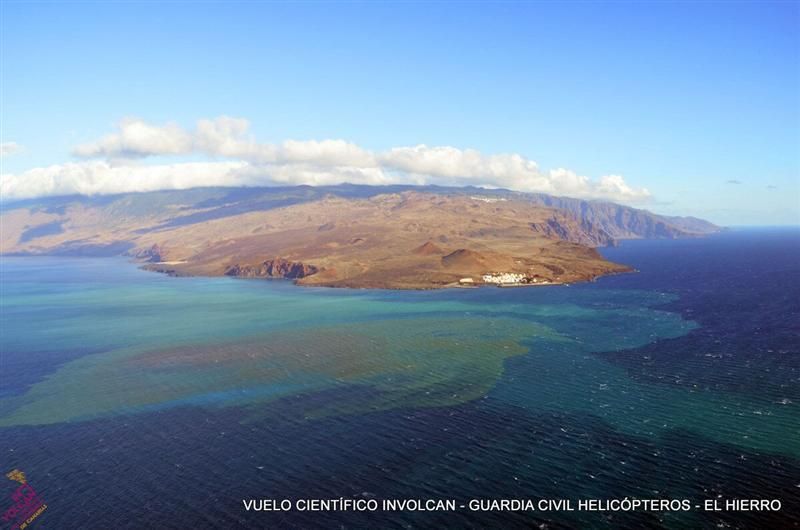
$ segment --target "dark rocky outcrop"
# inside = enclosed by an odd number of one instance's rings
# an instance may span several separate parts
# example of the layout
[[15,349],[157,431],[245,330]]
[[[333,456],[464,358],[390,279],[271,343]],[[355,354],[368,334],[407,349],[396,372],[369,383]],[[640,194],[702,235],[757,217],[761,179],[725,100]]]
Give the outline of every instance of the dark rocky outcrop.
[[151,247],[133,252],[133,257],[137,259],[142,260],[153,263],[164,261],[163,256],[164,253],[162,248],[157,244],[153,244]]
[[277,278],[298,279],[315,274],[319,271],[318,267],[297,261],[292,261],[281,258],[275,258],[256,265],[243,265],[237,264],[227,267],[224,274],[230,276],[249,278]]

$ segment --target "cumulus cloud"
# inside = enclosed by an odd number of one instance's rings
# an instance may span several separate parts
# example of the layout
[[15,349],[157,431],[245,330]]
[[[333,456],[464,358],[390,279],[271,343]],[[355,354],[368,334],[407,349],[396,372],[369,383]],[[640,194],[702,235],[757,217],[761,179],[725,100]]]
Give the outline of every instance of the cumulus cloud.
[[105,136],[94,142],[81,145],[74,148],[73,154],[80,157],[136,158],[157,155],[167,155],[186,154],[192,151],[192,136],[176,124],[170,123],[162,126],[150,125],[141,120],[133,118],[129,118],[122,121],[119,125],[119,131]]
[[22,146],[15,142],[4,142],[0,144],[0,157],[4,157],[13,155],[18,153],[22,151]]
[[[93,142],[77,146],[72,152],[83,161],[33,169],[17,175],[2,175],[1,189],[5,198],[16,198],[74,193],[97,194],[164,189],[182,189],[201,186],[251,186],[277,184],[295,185],[299,184],[322,185],[346,182],[357,184],[390,184],[397,183],[484,186],[632,203],[647,201],[652,197],[647,189],[630,187],[620,175],[607,175],[594,180],[563,168],[544,171],[535,162],[517,154],[485,154],[473,149],[424,145],[397,147],[382,151],[371,151],[350,142],[336,139],[303,141],[289,140],[275,144],[257,142],[250,133],[250,124],[246,119],[223,117],[198,121],[193,129],[185,129],[173,123],[155,125],[133,118],[123,120],[116,131]],[[137,162],[146,157],[167,155],[204,155],[210,159],[206,162],[148,165]]]
[[118,126],[118,131],[103,137],[96,141],[80,145],[73,149],[73,154],[82,158],[93,158],[102,157],[113,160],[142,158],[150,156],[201,154],[218,157],[236,158],[255,163],[285,163],[304,162],[327,166],[348,166],[365,167],[374,165],[375,161],[371,154],[356,145],[342,140],[304,141],[288,140],[278,145],[257,143],[249,133],[250,123],[245,119],[223,116],[212,120],[199,120],[193,130],[186,130],[173,123],[162,125],[153,125],[136,118],[124,119]]
[[113,165],[106,161],[89,161],[85,162],[58,164],[29,170],[19,174],[4,174],[0,180],[0,196],[7,199],[77,194],[86,195],[150,191],[165,189],[185,189],[204,186],[227,186],[248,185],[248,179],[236,175],[246,164],[242,162],[211,162],[150,165]]

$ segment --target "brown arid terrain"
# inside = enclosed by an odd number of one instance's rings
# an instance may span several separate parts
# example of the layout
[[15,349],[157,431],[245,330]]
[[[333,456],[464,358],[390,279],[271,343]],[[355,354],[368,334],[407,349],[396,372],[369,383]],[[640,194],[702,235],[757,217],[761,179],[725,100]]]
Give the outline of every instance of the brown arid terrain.
[[100,250],[106,254],[125,254],[143,262],[147,269],[178,275],[231,276],[250,278],[290,278],[303,285],[367,288],[418,289],[498,283],[536,285],[590,280],[602,275],[629,271],[628,267],[605,260],[594,248],[615,243],[607,231],[565,209],[545,206],[526,197],[419,191],[403,191],[354,198],[331,194],[297,200],[295,196],[285,196],[267,208],[208,199],[200,201],[188,191],[165,200],[162,195],[133,194],[104,201],[66,201],[58,205],[20,207],[3,211],[0,250],[4,254],[92,254]]

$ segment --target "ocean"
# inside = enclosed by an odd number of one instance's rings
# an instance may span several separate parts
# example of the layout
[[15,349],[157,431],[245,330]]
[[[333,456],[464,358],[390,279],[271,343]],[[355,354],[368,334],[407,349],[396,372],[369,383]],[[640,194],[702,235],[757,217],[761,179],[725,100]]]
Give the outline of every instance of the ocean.
[[[3,257],[0,264],[0,445],[4,473],[19,468],[47,507],[30,528],[406,528],[410,527],[595,528],[788,528],[800,526],[800,229],[735,229],[701,239],[632,241],[602,251],[609,259],[635,267],[637,272],[566,286],[405,291],[353,290],[297,287],[286,281],[170,277],[141,270],[120,258]],[[246,511],[242,503],[249,499],[422,499],[453,500],[460,508],[450,511]],[[575,509],[581,499],[688,499],[693,507],[687,511],[469,510],[470,499],[564,499]],[[780,511],[706,511],[705,500],[779,499]],[[9,506],[16,482],[5,480],[0,495]]]

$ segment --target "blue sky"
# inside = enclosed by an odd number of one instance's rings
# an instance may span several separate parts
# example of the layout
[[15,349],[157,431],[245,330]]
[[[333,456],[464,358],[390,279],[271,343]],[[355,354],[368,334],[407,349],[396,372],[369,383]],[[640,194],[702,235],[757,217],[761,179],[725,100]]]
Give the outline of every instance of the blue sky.
[[[3,174],[31,180],[30,169],[67,163],[89,163],[73,154],[76,145],[91,143],[120,131],[119,121],[132,116],[159,127],[171,122],[191,132],[197,120],[228,116],[248,119],[248,134],[265,146],[285,141],[342,139],[374,154],[420,144],[478,150],[485,156],[516,152],[545,171],[565,168],[594,182],[606,175],[622,175],[626,186],[650,193],[639,205],[662,213],[699,215],[723,224],[786,224],[800,221],[800,2],[723,2],[421,3],[120,2],[2,2],[2,142],[19,144],[18,152],[2,158]],[[190,149],[175,153],[151,152],[135,161],[147,165],[221,159],[220,151]],[[390,169],[395,178],[419,171],[419,159]],[[517,183],[506,175],[486,183]],[[560,177],[550,173],[540,182],[547,186]],[[602,187],[593,184],[584,191],[589,197]],[[137,179],[135,170],[113,178]],[[477,168],[498,162],[487,158]],[[441,170],[438,178],[455,178]]]

